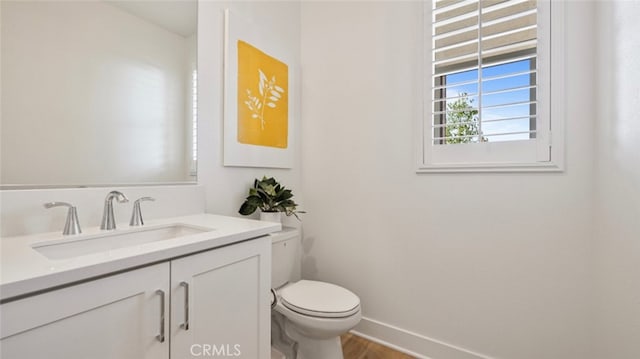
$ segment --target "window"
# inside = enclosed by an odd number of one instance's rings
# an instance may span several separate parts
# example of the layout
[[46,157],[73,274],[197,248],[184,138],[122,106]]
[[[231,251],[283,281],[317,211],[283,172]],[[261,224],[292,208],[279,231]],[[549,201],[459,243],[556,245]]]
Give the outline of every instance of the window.
[[[560,56],[553,60],[552,55],[559,44],[561,36],[554,35],[552,45],[552,5],[549,0],[438,0],[425,3],[425,32],[430,51],[426,51],[426,69],[425,114],[422,125],[419,171],[522,170],[557,170],[562,168],[562,142],[551,142],[551,129],[559,135],[562,131],[561,102],[562,76],[557,77],[552,89],[552,61],[556,75],[561,75]],[[554,33],[562,31],[559,5],[553,5]],[[552,114],[552,90],[555,110]]]
[[198,145],[197,141],[198,129],[198,96],[197,91],[198,85],[197,70],[192,70],[191,87],[191,116],[192,114],[191,123],[191,149],[190,168],[189,175],[193,177],[197,176],[197,169]]

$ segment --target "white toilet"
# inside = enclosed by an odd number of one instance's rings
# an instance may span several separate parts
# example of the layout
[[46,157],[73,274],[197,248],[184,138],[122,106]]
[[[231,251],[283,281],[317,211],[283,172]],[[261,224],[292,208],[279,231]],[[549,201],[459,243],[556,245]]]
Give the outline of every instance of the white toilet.
[[272,240],[272,344],[281,351],[286,353],[288,358],[296,354],[298,359],[344,359],[339,336],[353,328],[361,319],[360,300],[354,293],[337,285],[316,281],[300,280],[300,246],[301,242],[300,231],[296,229],[286,228],[283,231],[271,234]]

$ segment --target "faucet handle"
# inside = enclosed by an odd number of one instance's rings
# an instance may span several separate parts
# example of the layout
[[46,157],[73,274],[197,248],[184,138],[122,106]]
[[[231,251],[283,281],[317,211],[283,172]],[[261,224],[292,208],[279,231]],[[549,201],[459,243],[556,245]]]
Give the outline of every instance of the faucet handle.
[[140,226],[144,225],[140,206],[140,202],[145,201],[155,201],[155,198],[149,197],[142,197],[134,201],[134,203],[132,215],[130,221],[130,226]]
[[74,206],[66,202],[46,202],[48,203],[44,203],[43,206],[48,209],[50,208],[64,206],[70,208]]
[[68,208],[67,216],[64,229],[63,231],[63,235],[73,235],[82,233],[77,215],[77,211],[76,207],[68,203],[64,202],[47,202],[49,203],[44,203],[44,207],[48,209],[55,207],[63,206]]
[[116,199],[118,203],[125,203],[129,201],[129,200],[122,192],[114,190],[114,191],[109,192],[105,200],[106,201],[110,201],[115,198]]

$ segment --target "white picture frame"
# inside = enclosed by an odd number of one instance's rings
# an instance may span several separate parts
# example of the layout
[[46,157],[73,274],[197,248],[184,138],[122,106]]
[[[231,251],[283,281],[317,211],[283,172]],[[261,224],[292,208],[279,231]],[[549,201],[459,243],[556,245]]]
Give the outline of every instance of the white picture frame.
[[[294,102],[297,98],[295,82],[294,59],[294,52],[289,44],[271,33],[263,27],[259,27],[227,9],[225,13],[224,72],[224,122],[223,148],[224,166],[275,168],[292,168],[294,163],[295,133],[295,122]],[[239,71],[238,51],[239,41],[247,43],[253,47],[287,65],[288,78],[287,87],[287,105],[288,111],[287,121],[286,148],[280,148],[271,146],[242,143],[239,139],[239,106],[244,104],[247,98],[239,98],[238,85]],[[275,105],[266,102],[262,105]],[[283,105],[281,100],[277,105]]]

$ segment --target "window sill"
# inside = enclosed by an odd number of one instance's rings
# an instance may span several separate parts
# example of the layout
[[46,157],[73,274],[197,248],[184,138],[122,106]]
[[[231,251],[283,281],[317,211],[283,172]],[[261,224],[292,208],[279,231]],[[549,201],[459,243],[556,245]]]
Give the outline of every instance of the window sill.
[[417,167],[416,172],[418,174],[437,173],[500,173],[541,172],[563,172],[564,168],[556,163],[548,162],[546,163],[520,163],[498,164],[466,164],[434,165],[421,165]]

